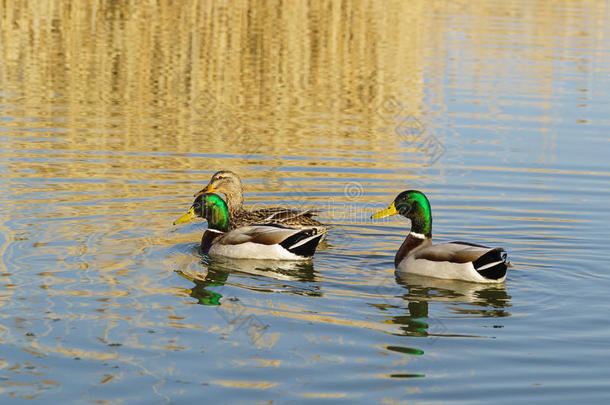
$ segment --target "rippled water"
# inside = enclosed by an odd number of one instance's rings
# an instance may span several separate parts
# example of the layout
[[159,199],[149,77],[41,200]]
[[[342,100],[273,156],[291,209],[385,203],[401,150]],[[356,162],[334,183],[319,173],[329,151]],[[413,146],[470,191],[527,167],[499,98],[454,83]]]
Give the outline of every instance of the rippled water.
[[[0,98],[0,247],[0,397],[24,402],[189,403],[202,400],[226,403],[361,402],[598,403],[609,398],[608,252],[610,55],[607,2],[593,1],[395,2],[329,2],[268,3],[187,2],[174,5],[106,2],[13,4],[1,5]],[[176,227],[170,224],[191,204],[193,194],[219,169],[232,169],[242,176],[249,206],[288,205],[320,209],[321,220],[334,225],[311,264],[211,261],[196,252],[205,222]],[[410,224],[401,218],[373,222],[368,216],[406,188],[419,188],[431,198],[436,240],[462,239],[507,248],[512,263],[506,283],[495,287],[420,278],[399,279],[394,276],[393,257]]]

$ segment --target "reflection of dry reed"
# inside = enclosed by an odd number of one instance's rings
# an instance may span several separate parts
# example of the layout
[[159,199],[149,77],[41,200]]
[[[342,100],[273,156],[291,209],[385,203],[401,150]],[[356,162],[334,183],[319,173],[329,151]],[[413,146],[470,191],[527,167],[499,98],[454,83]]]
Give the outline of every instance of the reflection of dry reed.
[[[419,118],[424,104],[424,71],[446,69],[440,61],[450,62],[454,48],[473,50],[461,62],[474,87],[488,90],[494,83],[477,81],[477,76],[490,77],[490,71],[511,75],[516,62],[506,60],[515,56],[504,48],[489,48],[490,38],[511,39],[505,46],[524,46],[518,56],[541,94],[550,94],[552,83],[552,64],[546,62],[574,38],[604,35],[602,19],[588,19],[586,15],[605,15],[606,2],[586,1],[587,14],[568,13],[556,3],[541,1],[518,18],[529,20],[536,31],[513,32],[515,25],[502,25],[503,18],[515,18],[520,9],[518,2],[436,2],[433,8],[425,1],[398,2],[328,2],[295,1],[279,3],[244,1],[231,3],[186,1],[170,5],[160,2],[7,2],[1,12],[2,67],[0,81],[5,102],[16,99],[14,115],[52,121],[44,127],[63,127],[62,144],[52,141],[40,146],[44,149],[183,152],[242,154],[254,161],[269,161],[259,157],[290,154],[297,150],[323,150],[340,159],[355,150],[391,153],[401,140],[381,141],[393,132],[394,117],[380,117],[379,110],[390,96],[399,100],[406,114]],[[442,106],[446,83],[432,83],[427,98]],[[117,165],[138,166],[137,159],[128,158]],[[209,170],[220,168],[221,160],[210,158]],[[489,67],[489,52],[497,54],[497,64]],[[421,142],[410,142],[403,148],[416,149]],[[461,14],[473,16],[468,21],[456,22]],[[180,169],[195,169],[188,161]],[[470,45],[455,47],[455,43],[467,41]],[[159,158],[159,169],[168,163]],[[523,81],[523,86],[531,86],[533,81]]]
[[[327,118],[329,114],[336,116],[337,127],[333,134],[368,139],[373,133],[369,128],[353,132],[341,127],[341,121],[375,124],[375,109],[391,89],[404,92],[404,105],[421,106],[421,60],[424,55],[416,52],[419,26],[416,22],[423,6],[377,5],[372,2],[365,7],[356,7],[350,3],[323,2],[311,4],[303,1],[271,6],[246,1],[229,7],[202,2],[179,3],[170,7],[151,2],[145,5],[106,3],[50,2],[41,7],[37,4],[7,4],[3,14],[2,35],[4,61],[13,61],[3,73],[3,83],[12,83],[25,100],[24,115],[68,117],[72,132],[87,129],[94,118],[116,117],[116,122],[97,122],[104,130],[95,137],[112,148],[113,129],[119,128],[129,136],[115,147],[140,150],[154,147],[187,151],[193,147],[192,132],[199,130],[209,143],[217,145],[234,130],[263,135],[270,152],[295,145],[293,132]],[[155,124],[165,129],[158,145],[141,145],[151,111],[160,119]],[[239,137],[240,145],[227,145],[229,149],[247,146],[253,136]],[[210,125],[220,127],[212,134],[200,130]],[[267,130],[269,121],[280,122],[272,132]],[[304,131],[301,136],[318,136]],[[296,136],[298,142],[311,143]]]

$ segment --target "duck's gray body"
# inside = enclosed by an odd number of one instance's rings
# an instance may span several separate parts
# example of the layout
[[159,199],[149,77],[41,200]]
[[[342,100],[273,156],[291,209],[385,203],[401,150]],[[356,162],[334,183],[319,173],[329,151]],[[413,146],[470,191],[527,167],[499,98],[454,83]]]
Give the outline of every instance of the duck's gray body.
[[452,279],[482,283],[500,283],[505,280],[507,267],[506,258],[506,252],[501,248],[493,248],[462,242],[456,242],[433,244],[430,239],[417,237],[410,234],[397,253],[395,258],[396,272],[407,273],[444,279]]

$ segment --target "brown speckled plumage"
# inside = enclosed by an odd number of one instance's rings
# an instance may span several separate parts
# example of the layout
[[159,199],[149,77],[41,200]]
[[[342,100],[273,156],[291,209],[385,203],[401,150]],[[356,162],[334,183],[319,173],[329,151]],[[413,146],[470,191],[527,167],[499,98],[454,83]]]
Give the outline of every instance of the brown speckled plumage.
[[225,194],[230,220],[230,230],[235,229],[245,226],[256,224],[280,224],[295,228],[316,228],[318,232],[326,232],[327,226],[314,219],[315,211],[311,210],[298,210],[279,207],[275,207],[252,210],[245,209],[243,205],[243,189],[241,181],[238,175],[231,171],[223,170],[215,173],[210,180],[207,186],[195,194],[196,197],[201,194],[212,192]]

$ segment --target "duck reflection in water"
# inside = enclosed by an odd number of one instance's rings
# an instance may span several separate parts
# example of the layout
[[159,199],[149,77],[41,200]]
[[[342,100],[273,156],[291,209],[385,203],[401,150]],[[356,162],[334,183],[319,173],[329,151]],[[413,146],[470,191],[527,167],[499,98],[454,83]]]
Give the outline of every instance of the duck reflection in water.
[[446,310],[458,315],[465,315],[469,317],[496,318],[507,317],[511,315],[506,309],[510,307],[510,297],[506,291],[506,286],[502,284],[489,285],[451,280],[444,280],[408,274],[397,273],[396,278],[397,283],[409,291],[401,297],[407,302],[408,314],[393,317],[391,322],[400,326],[405,335],[414,336],[459,336],[451,333],[440,319],[429,317],[429,303],[447,303]]
[[[199,269],[182,269],[175,271],[181,276],[193,282],[195,286],[189,290],[189,295],[197,300],[201,305],[221,305],[222,292],[225,285],[260,292],[281,292],[312,296],[321,296],[312,262],[283,262],[264,260],[239,260],[219,257],[212,259],[206,256],[199,264]],[[239,281],[247,277],[250,281],[243,283]],[[234,281],[227,281],[232,274]],[[257,282],[252,282],[253,278]]]

